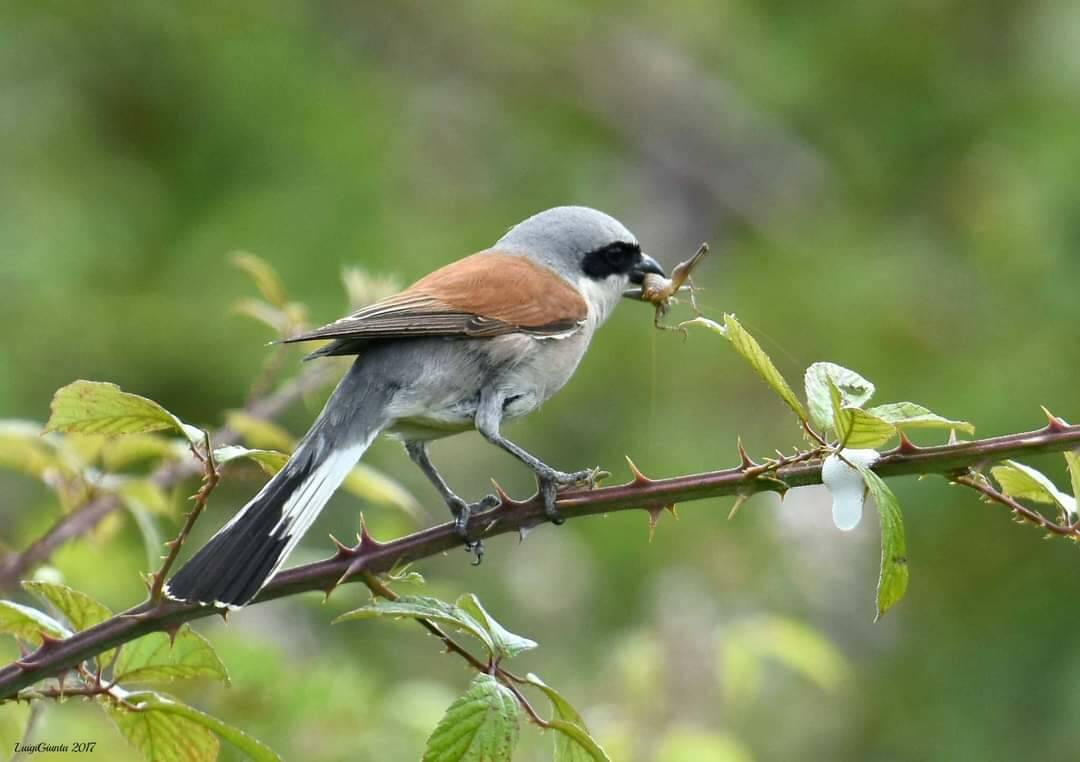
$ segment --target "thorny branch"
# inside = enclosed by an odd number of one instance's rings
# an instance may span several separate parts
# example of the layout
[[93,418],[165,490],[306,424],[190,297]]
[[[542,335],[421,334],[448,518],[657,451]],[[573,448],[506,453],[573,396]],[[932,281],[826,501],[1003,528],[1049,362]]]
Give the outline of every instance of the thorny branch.
[[[634,480],[622,485],[561,494],[556,504],[567,519],[639,508],[654,513],[675,503],[724,496],[748,495],[764,491],[783,492],[792,487],[821,483],[821,461],[792,459],[784,464],[754,464],[747,458],[737,467],[706,473],[654,480],[636,472]],[[15,698],[21,689],[73,668],[103,652],[154,631],[174,631],[185,622],[221,613],[221,609],[164,600],[157,602],[149,601],[64,640],[47,640],[36,651],[0,669],[0,700]],[[355,548],[340,547],[332,558],[279,572],[250,605],[319,589],[329,595],[342,582],[355,581],[362,572],[376,574],[389,571],[395,566],[442,553],[461,545],[452,521],[381,544],[364,532]],[[883,453],[872,469],[881,477],[921,474],[937,474],[961,480],[968,471],[1004,459],[1046,452],[1058,452],[1080,448],[1080,425],[1071,426],[1053,417],[1047,426],[1036,431],[932,447],[916,447],[905,439],[897,448]],[[474,539],[522,531],[545,522],[543,502],[535,497],[525,501],[505,500],[502,506],[472,517],[469,528]]]

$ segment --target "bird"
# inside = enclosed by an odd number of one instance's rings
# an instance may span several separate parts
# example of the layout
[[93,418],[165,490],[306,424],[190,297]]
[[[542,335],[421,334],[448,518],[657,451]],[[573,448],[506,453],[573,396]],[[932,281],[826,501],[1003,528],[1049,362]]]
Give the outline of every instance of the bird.
[[328,341],[307,357],[357,356],[305,436],[277,474],[182,566],[163,588],[170,599],[233,609],[248,603],[275,574],[373,440],[382,433],[398,439],[447,504],[462,542],[479,559],[484,547],[468,533],[470,516],[500,504],[494,495],[470,504],[452,491],[429,457],[428,442],[472,430],[534,471],[548,520],[563,523],[555,502],[559,489],[592,482],[596,470],[559,471],[502,435],[502,424],[533,412],[570,380],[594,336],[631,284],[641,284],[648,273],[664,276],[663,270],[625,226],[610,215],[584,206],[559,206],[536,214],[511,227],[493,246],[439,268],[403,290],[322,327],[288,338],[286,342]]

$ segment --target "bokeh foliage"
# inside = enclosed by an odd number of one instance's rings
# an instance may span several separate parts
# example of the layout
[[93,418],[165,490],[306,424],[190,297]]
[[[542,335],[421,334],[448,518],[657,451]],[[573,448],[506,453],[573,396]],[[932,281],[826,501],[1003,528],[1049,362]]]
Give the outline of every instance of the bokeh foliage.
[[[301,4],[244,1],[228,4],[11,2],[0,8],[0,321],[0,417],[44,420],[52,391],[75,378],[104,378],[159,401],[186,420],[215,425],[223,410],[237,408],[269,355],[267,330],[230,309],[251,287],[227,260],[239,248],[267,258],[315,320],[336,318],[347,306],[338,275],[347,264],[408,279],[489,243],[515,220],[554,203],[588,203],[617,215],[668,265],[709,239],[715,251],[698,278],[708,310],[736,312],[789,378],[821,356],[867,373],[885,399],[913,398],[946,415],[978,422],[981,435],[1039,426],[1038,402],[1070,421],[1079,419],[1076,285],[1080,279],[1078,110],[1080,10],[1060,3],[633,3]],[[726,501],[703,504],[662,525],[650,545],[645,520],[626,514],[535,531],[523,545],[494,541],[479,571],[458,554],[422,565],[432,594],[450,600],[472,589],[511,627],[544,643],[542,654],[520,658],[571,697],[614,759],[1069,758],[1078,738],[1080,651],[1071,645],[1080,617],[1071,605],[1078,556],[1067,543],[1041,543],[959,490],[896,482],[916,568],[907,600],[875,626],[867,615],[878,546],[873,521],[847,536],[832,529],[828,499],[812,489],[752,500],[729,525]],[[472,678],[408,627],[328,627],[330,618],[360,604],[358,591],[342,591],[324,606],[316,596],[252,609],[228,624],[203,623],[230,669],[233,685],[190,688],[183,697],[248,730],[291,759],[414,759],[444,709]],[[731,465],[738,433],[752,453],[790,444],[790,413],[716,341],[653,333],[650,311],[627,303],[603,330],[573,383],[539,413],[510,430],[523,444],[568,469],[600,463],[616,471],[626,452],[651,476]],[[723,650],[735,635],[776,616],[826,638],[848,662],[847,679],[822,683],[814,670],[758,665],[753,693],[734,701]],[[55,557],[60,574],[118,610],[140,598],[145,555],[136,528],[121,523]],[[463,493],[481,495],[491,474],[517,495],[532,486],[519,466],[469,434],[432,450]],[[33,481],[0,473],[0,541],[15,547],[44,530],[59,509]],[[107,723],[72,702],[50,710],[41,734],[96,738],[112,759],[135,758]],[[327,553],[326,532],[347,538],[356,527],[357,500],[342,495],[314,528],[297,560]],[[369,458],[437,510],[435,497],[393,443],[379,444]],[[257,487],[256,475],[223,483],[199,529],[203,538]],[[294,436],[305,429],[320,403],[312,399],[283,422]],[[815,657],[815,638],[788,638],[793,664]],[[524,733],[521,758],[546,758],[549,740]],[[401,531],[398,517],[367,509],[375,534]],[[1058,456],[1038,464],[1065,485]]]

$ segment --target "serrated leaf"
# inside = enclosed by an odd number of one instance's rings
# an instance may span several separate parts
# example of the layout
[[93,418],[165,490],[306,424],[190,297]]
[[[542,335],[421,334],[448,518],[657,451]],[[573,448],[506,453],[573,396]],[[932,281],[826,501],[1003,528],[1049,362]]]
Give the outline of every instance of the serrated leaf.
[[343,482],[343,488],[353,495],[370,502],[399,509],[419,523],[427,518],[427,513],[413,495],[396,481],[374,468],[363,463],[358,463],[348,474]]
[[289,455],[272,450],[256,449],[250,449],[235,445],[231,445],[219,448],[214,451],[215,460],[221,465],[237,459],[244,458],[251,460],[260,466],[264,472],[271,476],[277,473],[287,463]]
[[[75,631],[81,631],[100,623],[112,617],[113,613],[110,609],[87,594],[64,585],[40,581],[23,581],[22,585],[24,589],[56,608],[63,616]],[[112,663],[116,655],[116,649],[112,649],[97,656],[98,664],[106,666]]]
[[116,471],[143,461],[179,457],[187,451],[187,444],[177,440],[170,439],[152,434],[131,434],[127,436],[107,439],[100,452],[101,463],[108,471]]
[[483,625],[459,607],[431,597],[423,596],[402,596],[394,601],[381,599],[337,617],[333,623],[382,617],[387,616],[398,618],[427,619],[472,635],[481,641],[490,654],[496,654],[496,648],[491,635]]
[[272,266],[263,259],[253,254],[246,252],[236,252],[231,256],[232,263],[251,277],[260,293],[272,306],[281,309],[287,307],[288,301],[284,287],[277,273]]
[[554,762],[611,762],[606,752],[590,734],[582,717],[577,711],[562,695],[542,681],[536,674],[528,673],[525,680],[540,689],[549,699],[555,716],[550,723],[551,728],[558,731],[554,738]]
[[991,473],[1005,494],[1015,499],[1024,499],[1036,502],[1057,505],[1064,514],[1075,514],[1077,510],[1076,498],[1066,494],[1057,488],[1053,481],[1036,469],[1015,461],[1008,460],[991,468]]
[[907,589],[909,578],[905,531],[900,506],[894,494],[884,481],[874,472],[861,464],[858,468],[870,492],[874,497],[880,514],[881,534],[881,562],[879,580],[877,591],[877,620],[893,606],[902,599]]
[[[221,738],[241,751],[254,762],[282,762],[282,758],[267,746],[253,737],[211,715],[205,713],[165,695],[147,692],[127,693],[125,700],[141,708],[142,712],[131,712],[121,707],[111,706],[107,709],[116,722],[114,713],[125,712],[129,714],[148,714],[176,720],[180,729],[197,729],[195,736],[201,743],[205,738],[204,731],[211,731],[214,738],[214,756],[209,759],[217,759],[217,738]],[[201,760],[203,757],[187,755],[177,758],[165,756],[164,760]]]
[[11,634],[25,641],[39,645],[43,642],[42,633],[54,638],[65,638],[70,637],[72,633],[60,623],[45,613],[37,609],[10,601],[0,601],[0,633]]
[[1064,454],[1071,481],[1071,485],[1074,499],[1080,500],[1080,452],[1076,451],[1072,451]]
[[920,428],[953,429],[972,435],[975,431],[974,425],[967,421],[951,420],[936,414],[923,406],[909,402],[898,402],[880,405],[869,409],[866,412],[891,423],[899,429]]
[[[898,433],[893,424],[857,407],[834,407],[834,429],[843,449],[874,449],[884,444]],[[834,402],[840,402],[840,392],[830,379],[830,393]]]
[[242,410],[234,410],[227,413],[225,419],[227,427],[237,433],[248,446],[257,449],[276,450],[287,453],[293,450],[295,443],[294,437],[282,427],[272,422],[252,415]]
[[836,386],[841,395],[841,406],[860,408],[871,398],[876,388],[872,383],[854,371],[830,362],[815,362],[807,368],[804,377],[804,382],[810,419],[817,428],[825,430],[834,424],[834,408],[829,386],[830,379]]
[[743,356],[766,382],[796,414],[803,421],[807,420],[806,410],[785,379],[755,339],[743,328],[734,315],[724,314],[725,335],[737,352]]
[[157,403],[144,397],[122,391],[119,386],[110,383],[79,380],[60,388],[54,395],[51,405],[51,415],[45,431],[99,434],[133,434],[169,430],[177,431],[194,443],[203,442],[203,431],[185,423]]
[[497,658],[511,658],[523,652],[536,648],[538,644],[530,639],[522,637],[508,631],[485,610],[475,595],[471,593],[460,595],[455,604],[488,630],[495,648],[495,654]]
[[143,510],[160,515],[170,513],[170,502],[164,491],[154,482],[148,479],[127,479],[116,488],[116,493],[128,506],[137,510]]
[[106,701],[101,702],[106,713],[126,740],[149,762],[213,762],[217,760],[220,746],[217,736],[203,724],[178,714],[157,710],[158,702],[165,700],[155,694],[133,693],[124,697],[138,706],[143,707],[141,711],[133,711],[125,707]]
[[466,693],[452,703],[429,738],[422,758],[423,762],[510,762],[518,739],[520,707],[514,695],[491,675],[481,673],[473,681]]
[[124,645],[114,667],[114,680],[125,683],[146,683],[205,677],[219,679],[228,685],[229,679],[227,670],[209,642],[202,636],[184,625],[176,635],[174,642],[170,642],[169,634],[162,632],[152,633]]

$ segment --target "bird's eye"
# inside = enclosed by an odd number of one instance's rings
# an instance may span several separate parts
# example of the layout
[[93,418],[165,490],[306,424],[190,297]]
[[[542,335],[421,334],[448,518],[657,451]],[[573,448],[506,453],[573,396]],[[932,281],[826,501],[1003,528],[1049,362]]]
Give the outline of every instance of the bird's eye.
[[632,270],[640,255],[640,248],[637,244],[624,242],[615,242],[596,249],[585,255],[583,262],[583,271],[590,277],[594,279],[602,279],[612,275],[626,275]]

